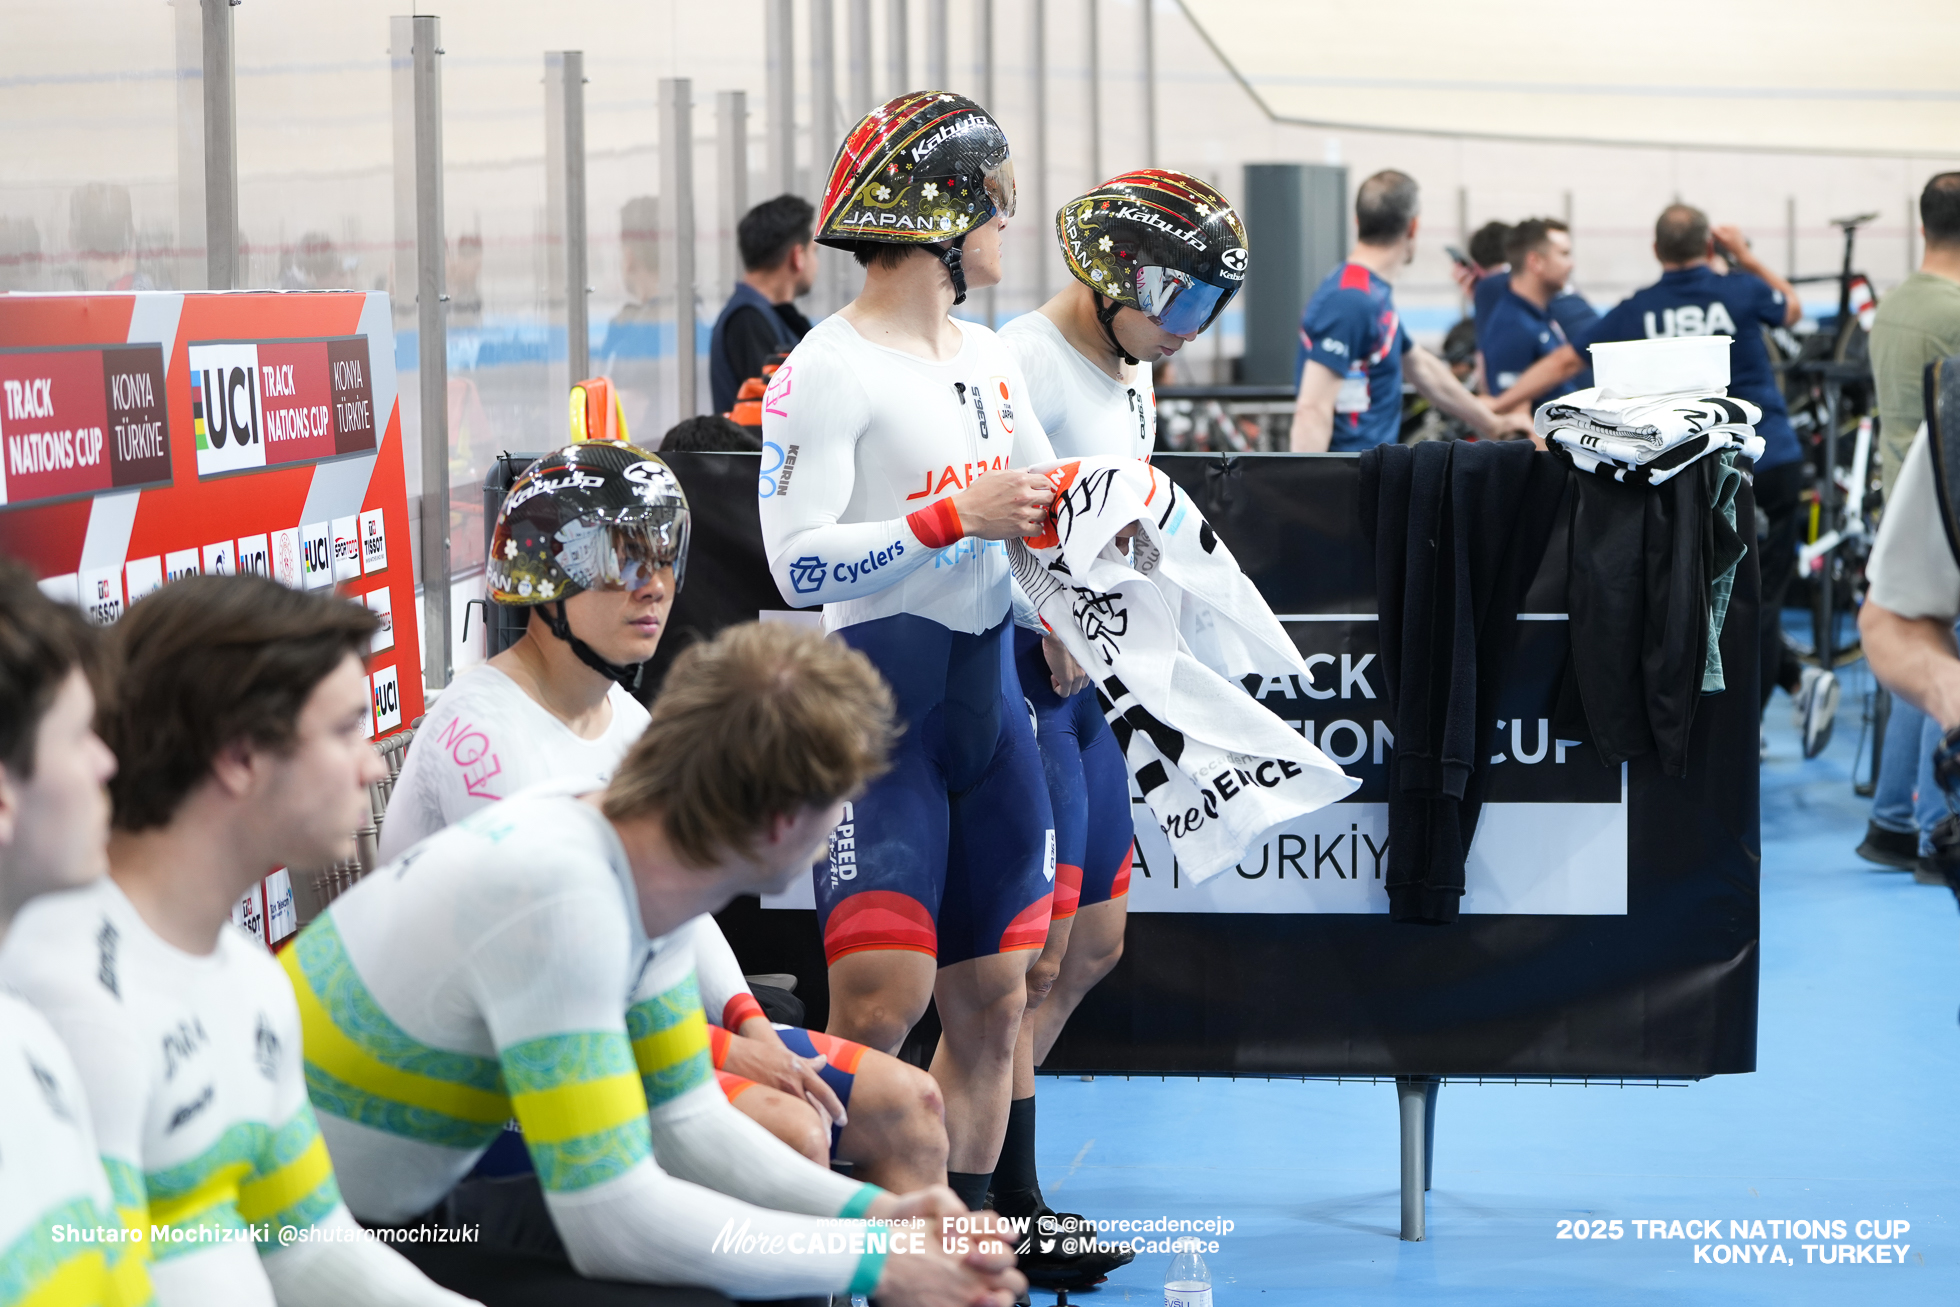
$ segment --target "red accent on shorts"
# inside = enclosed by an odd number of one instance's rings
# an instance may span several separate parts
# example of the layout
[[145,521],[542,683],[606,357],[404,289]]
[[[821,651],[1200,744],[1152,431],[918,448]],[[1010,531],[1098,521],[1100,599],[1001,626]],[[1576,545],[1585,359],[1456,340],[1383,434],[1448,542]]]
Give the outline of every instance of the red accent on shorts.
[[766,1016],[762,1008],[751,992],[742,991],[729,999],[722,1014],[721,1027],[730,1032],[739,1032],[741,1026],[746,1020]]
[[828,963],[850,953],[872,950],[909,950],[937,956],[936,925],[928,909],[917,899],[900,892],[872,890],[853,895],[837,905],[826,922],[824,945]]
[[730,1073],[717,1071],[717,1079],[726,1097],[731,1103],[742,1093],[755,1086],[755,1082]]
[[1054,894],[1045,894],[1014,917],[1001,936],[999,951],[1004,952],[1030,949],[1039,950],[1045,946],[1050,925]]
[[1058,863],[1056,869],[1055,889],[1053,893],[1053,906],[1052,919],[1061,920],[1074,916],[1078,910],[1084,873],[1082,867]]
[[1366,292],[1371,289],[1370,269],[1357,263],[1347,263],[1343,268],[1339,285],[1341,289],[1356,290]]
[[907,523],[921,542],[929,548],[938,549],[949,547],[963,538],[965,533],[956,509],[948,497],[908,515]]
[[708,1031],[712,1064],[718,1071],[725,1063],[733,1036],[729,1031],[717,1026],[709,1025]]
[[817,1031],[806,1031],[813,1047],[827,1058],[828,1065],[845,1074],[856,1074],[862,1059],[868,1050],[866,1046]]
[[1129,890],[1134,853],[1134,844],[1126,852],[1123,860],[1112,882],[1110,897],[1112,899],[1123,897]]

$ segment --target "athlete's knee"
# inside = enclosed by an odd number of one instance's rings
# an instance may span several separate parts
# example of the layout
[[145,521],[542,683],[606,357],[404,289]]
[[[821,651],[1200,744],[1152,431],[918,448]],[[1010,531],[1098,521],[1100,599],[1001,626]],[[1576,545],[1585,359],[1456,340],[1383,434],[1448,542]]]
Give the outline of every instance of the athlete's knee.
[[828,1026],[828,1033],[883,1051],[895,1050],[923,1014],[924,1004],[913,1005],[902,997],[879,994],[854,996],[845,1001],[834,1001]]
[[1048,998],[1059,980],[1063,960],[1043,955],[1027,973],[1025,980],[1027,1010],[1031,1012],[1039,1008]]

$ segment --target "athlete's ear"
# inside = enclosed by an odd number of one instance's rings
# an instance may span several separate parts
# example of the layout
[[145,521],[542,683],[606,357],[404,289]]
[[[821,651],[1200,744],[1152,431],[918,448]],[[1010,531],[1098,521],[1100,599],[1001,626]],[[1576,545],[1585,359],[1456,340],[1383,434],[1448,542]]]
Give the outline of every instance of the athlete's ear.
[[242,798],[252,790],[267,752],[260,749],[244,738],[240,738],[223,745],[213,757],[210,767],[210,778],[228,797]]

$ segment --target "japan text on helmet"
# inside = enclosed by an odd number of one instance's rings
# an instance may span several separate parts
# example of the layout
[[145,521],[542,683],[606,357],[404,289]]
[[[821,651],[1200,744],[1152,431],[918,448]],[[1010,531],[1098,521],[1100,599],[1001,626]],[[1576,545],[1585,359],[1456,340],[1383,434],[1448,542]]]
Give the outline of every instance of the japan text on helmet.
[[1228,200],[1206,183],[1185,173],[1150,169],[1123,173],[1064,205],[1055,216],[1058,237],[1069,271],[1087,287],[1112,301],[1104,320],[1105,331],[1118,306],[1137,309],[1168,333],[1187,337],[1208,327],[1244,283],[1249,255],[1244,226]]
[[1006,136],[986,110],[965,97],[943,92],[913,92],[894,98],[864,118],[847,136],[835,159],[823,197],[815,240],[823,244],[850,250],[864,242],[933,245],[951,275],[957,297],[964,299],[965,285],[958,252],[965,236],[997,215],[1011,218],[1015,209],[1015,184]]
[[584,589],[638,591],[658,568],[673,567],[677,591],[684,575],[690,524],[688,503],[677,479],[658,457],[620,441],[585,441],[546,454],[517,477],[500,508],[486,566],[486,583],[493,601],[508,605],[552,604]]

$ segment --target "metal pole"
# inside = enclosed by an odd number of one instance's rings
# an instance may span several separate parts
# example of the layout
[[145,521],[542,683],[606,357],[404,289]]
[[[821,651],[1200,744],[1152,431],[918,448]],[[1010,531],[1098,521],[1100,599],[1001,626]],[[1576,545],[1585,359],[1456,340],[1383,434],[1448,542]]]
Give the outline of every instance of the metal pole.
[[[979,66],[980,102],[983,108],[994,111],[994,0],[978,0],[975,6],[977,59]],[[997,287],[986,287],[979,295],[979,308],[985,324],[991,329],[997,322]]]
[[[414,20],[410,15],[397,15],[390,18],[391,105],[393,124],[393,240],[389,286],[395,331],[403,334],[414,328],[417,278],[416,257],[415,79],[413,58]],[[419,396],[403,395],[402,404],[405,449],[419,439]]]
[[[743,272],[739,252],[738,225],[748,208],[747,119],[745,91],[717,92],[719,273],[723,288],[732,288]],[[827,6],[829,0],[816,0]]]
[[1426,1237],[1426,1205],[1427,1169],[1425,1157],[1433,1100],[1437,1087],[1433,1076],[1396,1076],[1400,1131],[1400,1158],[1401,1240],[1422,1242]]
[[691,79],[660,79],[662,199],[666,212],[665,227],[672,258],[676,337],[677,421],[696,415],[696,317],[695,230],[692,165]]
[[418,362],[421,416],[423,583],[427,683],[439,689],[451,680],[450,507],[446,340],[447,311],[440,64],[440,18],[419,15],[412,18],[415,123]]
[[206,212],[204,205],[203,15],[200,5],[180,4],[175,8],[174,23],[177,81],[176,106],[178,223],[177,282],[182,289],[204,289],[207,257],[205,248]]
[[820,190],[827,180],[827,171],[843,133],[838,114],[835,56],[835,29],[833,0],[810,0],[811,167],[816,189]]
[[1155,41],[1154,0],[1140,0],[1142,10],[1144,126],[1145,130],[1144,153],[1147,167],[1155,168],[1159,165]]
[[849,93],[848,115],[854,123],[876,106],[872,89],[872,69],[871,0],[849,0],[847,33]]
[[947,0],[925,0],[925,62],[927,89],[942,91],[948,89],[948,30]]
[[[765,0],[765,44],[767,55],[767,84],[766,91],[768,184],[773,194],[789,193],[795,189],[795,132],[792,9],[792,0]],[[663,108],[669,102],[663,98]]]
[[1786,197],[1786,275],[1793,280],[1797,275],[1796,197],[1793,195]]
[[232,4],[227,0],[202,0],[203,146],[207,286],[213,290],[237,289],[241,279],[238,227],[236,131]]
[[1088,0],[1087,84],[1088,104],[1088,126],[1091,186],[1099,184],[1104,178],[1101,148],[1101,90],[1099,0]]
[[896,97],[911,89],[909,70],[909,0],[889,0],[887,11],[887,62],[890,97]]
[[562,290],[567,340],[567,386],[589,376],[588,254],[586,200],[586,162],[583,97],[582,51],[546,52],[548,212],[553,279]]
[[1045,0],[1032,0],[1030,12],[1032,31],[1034,132],[1029,196],[1036,237],[1036,251],[1033,263],[1033,284],[1036,305],[1047,301],[1047,273],[1052,243],[1046,237],[1046,229],[1052,218],[1046,196],[1046,182],[1048,170],[1047,125],[1047,67],[1045,29]]

